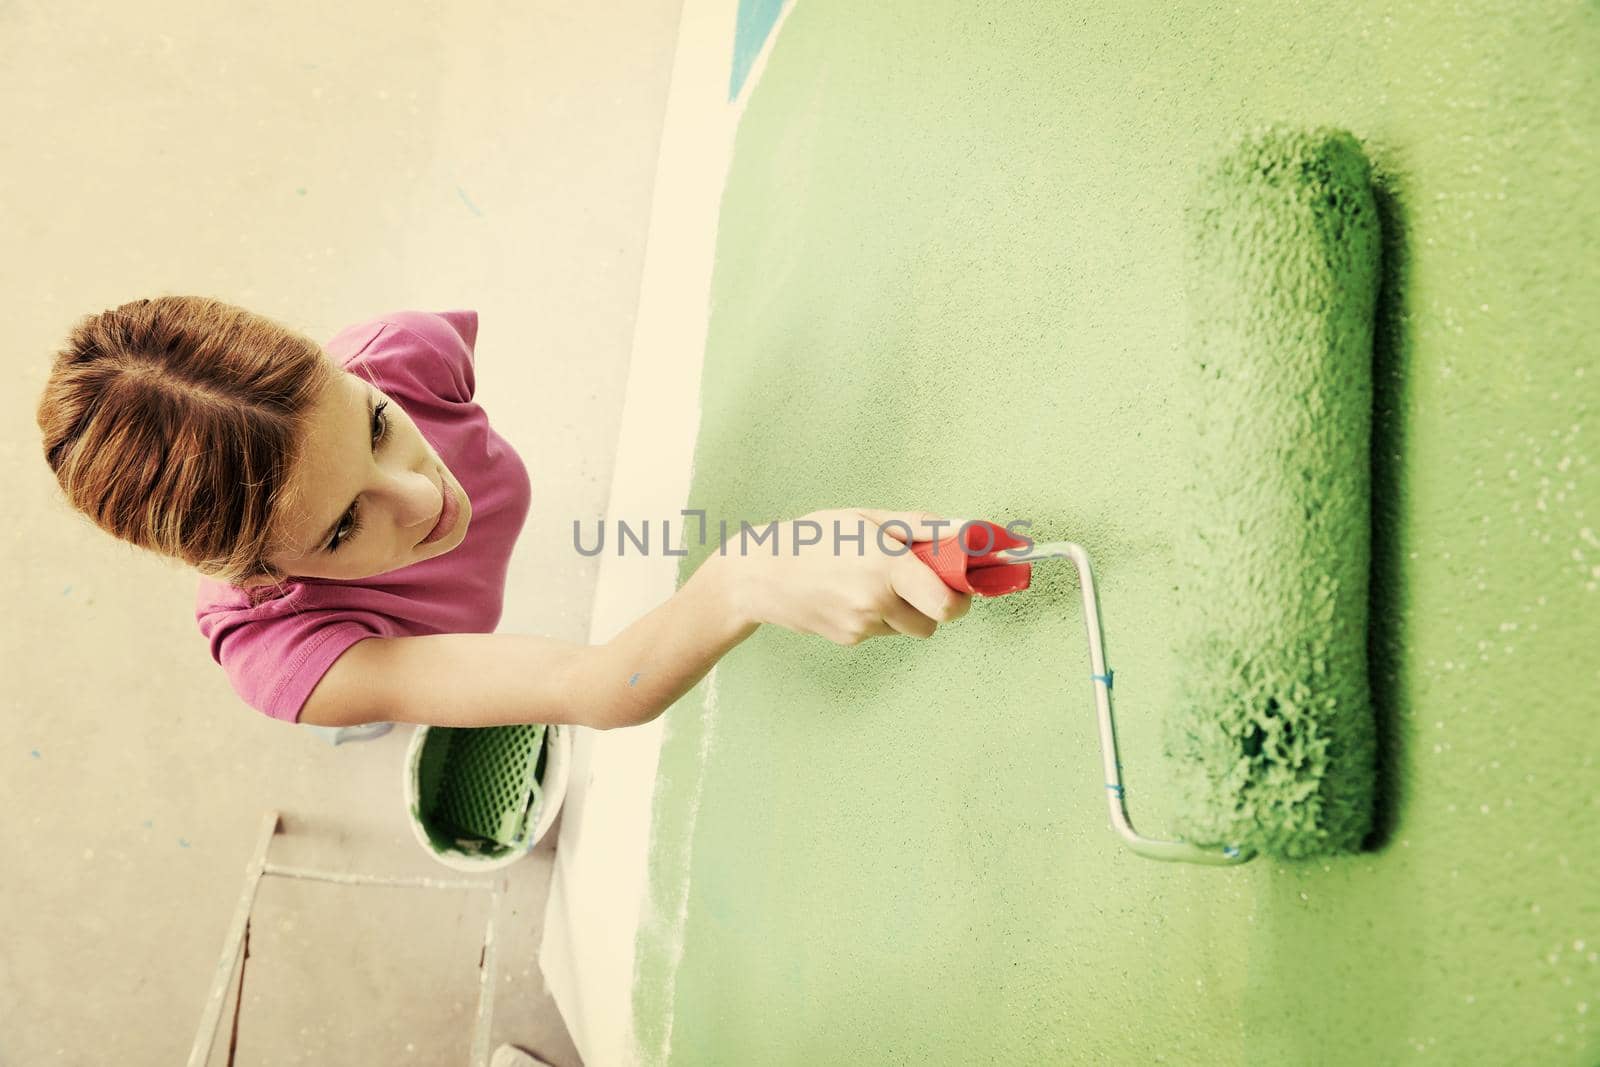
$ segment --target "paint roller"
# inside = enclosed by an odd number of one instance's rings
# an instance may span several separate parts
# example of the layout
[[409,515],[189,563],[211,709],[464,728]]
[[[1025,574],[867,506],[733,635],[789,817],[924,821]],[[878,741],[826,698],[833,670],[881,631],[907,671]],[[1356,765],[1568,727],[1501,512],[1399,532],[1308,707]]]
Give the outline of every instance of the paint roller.
[[1380,231],[1367,163],[1356,140],[1346,132],[1275,127],[1242,138],[1200,182],[1188,219],[1189,382],[1195,402],[1192,507],[1183,558],[1181,700],[1168,725],[1168,747],[1180,770],[1181,832],[1195,840],[1234,842],[1284,859],[1357,850],[1372,824],[1377,736],[1367,684],[1367,634],[1372,340],[1379,274]]
[[[1372,337],[1379,269],[1379,224],[1366,161],[1356,140],[1344,131],[1273,126],[1242,135],[1200,176],[1186,210],[1187,248],[1189,485],[1178,561],[1184,575],[1177,605],[1180,703],[1165,716],[1165,745],[1176,769],[1178,841],[1145,838],[1131,826],[1117,753],[1112,692],[1090,556],[1071,542],[1028,545],[987,523],[993,551],[944,564],[946,582],[966,591],[1015,591],[1028,581],[972,578],[1050,558],[1070,559],[1079,573],[1111,825],[1131,849],[1150,858],[1223,865],[1244,862],[1257,853],[1291,859],[1358,849],[1373,820],[1376,736],[1367,683],[1366,645]],[[987,539],[963,530],[967,552]]]

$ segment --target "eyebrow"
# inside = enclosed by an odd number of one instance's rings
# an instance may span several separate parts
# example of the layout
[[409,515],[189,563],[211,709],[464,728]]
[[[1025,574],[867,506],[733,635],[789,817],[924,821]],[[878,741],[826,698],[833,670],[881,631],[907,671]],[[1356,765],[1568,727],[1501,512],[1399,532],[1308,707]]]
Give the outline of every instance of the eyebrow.
[[[359,493],[334,520],[332,524],[304,555],[325,552],[331,539],[359,498]],[[369,387],[366,396],[366,417],[364,426],[369,439],[371,434],[371,426],[375,411],[376,393]]]

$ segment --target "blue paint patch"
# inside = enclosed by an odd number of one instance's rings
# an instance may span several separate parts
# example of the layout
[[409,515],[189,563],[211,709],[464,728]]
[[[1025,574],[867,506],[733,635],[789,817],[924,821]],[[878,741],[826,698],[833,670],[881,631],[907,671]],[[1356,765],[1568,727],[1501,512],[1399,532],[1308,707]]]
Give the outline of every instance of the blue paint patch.
[[69,585],[63,588],[61,595],[65,596],[69,594],[73,586]]
[[629,678],[628,685],[631,687],[635,685],[638,680],[642,675],[642,672],[637,672]]
[[178,839],[178,843],[179,847],[186,849],[190,847],[190,842],[185,839],[180,837]]
[[31,757],[36,760],[42,758],[41,752],[37,749],[33,749],[30,753]]
[[479,217],[483,217],[483,212],[474,205],[468,198],[464,191],[457,185],[457,192],[461,199],[472,212]]
[[784,0],[740,0],[737,14],[729,97],[730,102],[737,98],[754,63],[782,11]]

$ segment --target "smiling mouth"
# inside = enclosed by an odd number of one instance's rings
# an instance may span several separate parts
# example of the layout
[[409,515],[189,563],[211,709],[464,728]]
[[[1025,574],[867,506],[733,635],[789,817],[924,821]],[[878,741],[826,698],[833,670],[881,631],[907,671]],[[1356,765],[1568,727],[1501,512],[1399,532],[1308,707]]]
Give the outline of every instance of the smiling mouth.
[[441,468],[439,472],[442,497],[441,511],[435,523],[426,536],[418,543],[418,547],[432,543],[440,539],[454,527],[459,513],[459,507],[454,490]]

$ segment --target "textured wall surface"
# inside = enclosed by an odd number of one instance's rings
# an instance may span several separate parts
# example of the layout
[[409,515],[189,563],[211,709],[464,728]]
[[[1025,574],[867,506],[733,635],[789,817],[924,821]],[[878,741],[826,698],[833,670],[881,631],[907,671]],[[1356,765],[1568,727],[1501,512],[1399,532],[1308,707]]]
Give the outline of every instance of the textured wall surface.
[[1599,307],[1600,9],[1594,3],[1196,6],[1136,14],[1115,3],[1055,7],[801,1],[787,21],[745,117],[724,202],[691,506],[754,523],[833,506],[919,507],[994,520],[1032,519],[1034,538],[1080,540],[1096,555],[1131,809],[1147,832],[1170,831],[1176,798],[1160,729],[1179,692],[1180,590],[1191,567],[1174,549],[1185,458],[1183,203],[1198,167],[1243,129],[1269,120],[1350,129],[1374,165],[1384,237],[1374,396],[1371,664],[1380,746],[1380,842],[1374,851],[1295,864],[1264,859],[1230,869],[1162,865],[1129,854],[1107,829],[1075,581],[1041,564],[1029,591],[983,602],[928,641],[883,637],[849,649],[770,627],[758,632],[670,712],[656,795],[650,911],[640,932],[634,1021],[644,1058],[682,1063],[1593,1063],[1600,1052],[1600,797],[1597,793],[1600,547],[1593,418]]

